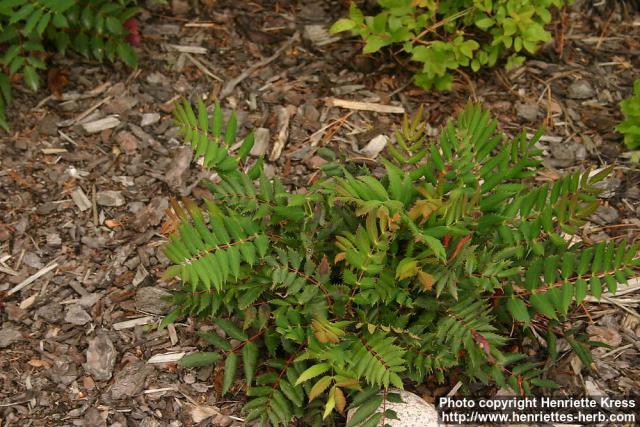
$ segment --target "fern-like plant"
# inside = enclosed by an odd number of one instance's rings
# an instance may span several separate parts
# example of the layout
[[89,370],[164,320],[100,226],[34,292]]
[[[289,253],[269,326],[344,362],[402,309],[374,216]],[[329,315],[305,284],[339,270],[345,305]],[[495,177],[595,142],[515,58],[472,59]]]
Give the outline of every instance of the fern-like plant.
[[37,91],[41,85],[38,71],[47,69],[46,61],[47,51],[53,48],[63,53],[70,49],[86,57],[102,61],[106,58],[110,61],[121,60],[131,67],[137,66],[137,57],[135,51],[126,39],[130,32],[123,24],[142,10],[135,6],[137,0],[0,0],[0,48],[3,52],[0,56],[0,128],[8,129],[5,111],[11,100],[11,81],[23,80],[27,87],[33,91]]
[[507,142],[487,113],[472,105],[442,129],[439,141],[425,141],[416,122],[393,155],[397,162],[385,161],[386,175],[380,178],[369,175],[353,176],[343,167],[304,191],[289,192],[279,179],[266,178],[260,161],[248,168],[252,136],[236,146],[236,122],[233,114],[225,127],[219,105],[210,119],[201,101],[195,110],[186,102],[175,109],[177,123],[205,167],[218,174],[202,207],[188,200],[172,205],[179,226],[164,250],[173,264],[166,272],[166,278],[179,277],[183,287],[175,295],[176,309],[162,321],[165,325],[186,314],[212,320],[224,334],[209,332],[200,335],[212,347],[206,352],[188,354],[180,363],[188,367],[224,361],[223,394],[237,389],[237,378],[244,378],[241,392],[247,394],[246,419],[278,426],[299,418],[312,425],[332,425],[334,413],[344,414],[347,407],[359,407],[346,426],[374,426],[394,416],[393,411],[375,412],[383,400],[398,398],[387,390],[432,376],[443,382],[453,370],[460,378],[512,388],[518,394],[529,394],[534,386],[552,387],[554,383],[546,378],[542,363],[514,350],[519,339],[534,331],[547,336],[549,357],[555,358],[555,337],[564,337],[589,367],[590,362],[586,339],[563,322],[575,304],[582,304],[588,293],[598,298],[606,287],[610,292],[635,273],[638,246],[615,241],[590,245],[568,243],[562,233],[573,233],[598,206],[598,186],[610,169],[595,174],[577,171],[550,183],[536,184],[532,178],[540,166],[540,153],[534,146],[540,134],[529,140],[523,135]]

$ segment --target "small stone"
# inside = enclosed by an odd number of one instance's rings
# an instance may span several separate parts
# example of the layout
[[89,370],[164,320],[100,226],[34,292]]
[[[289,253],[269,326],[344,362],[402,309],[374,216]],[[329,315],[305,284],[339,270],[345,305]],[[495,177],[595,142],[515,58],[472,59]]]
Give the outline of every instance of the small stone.
[[616,223],[620,216],[617,210],[610,206],[603,206],[598,207],[594,213],[589,219],[595,223],[599,225],[604,225]]
[[7,227],[5,226],[0,225],[0,242],[8,241],[10,239],[12,235]]
[[576,80],[569,86],[567,96],[573,99],[587,99],[591,98],[596,94],[592,86],[588,81],[584,80]]
[[132,224],[135,229],[142,232],[151,226],[157,226],[161,222],[165,212],[169,205],[168,199],[164,197],[154,197],[147,206],[142,205],[140,206],[134,206],[132,202],[129,206],[129,210],[135,213],[135,217]]
[[586,159],[587,155],[586,149],[584,145],[574,141],[565,141],[557,143],[551,143],[550,150],[551,158],[548,160],[556,167],[567,167]]
[[36,315],[42,318],[49,323],[55,323],[60,322],[63,318],[63,306],[58,303],[51,303],[41,307],[36,310]]
[[115,136],[115,140],[123,151],[128,154],[132,154],[137,150],[138,146],[138,139],[131,133],[127,131],[120,131]]
[[94,338],[89,340],[89,345],[86,354],[86,362],[83,366],[86,372],[94,377],[97,381],[106,381],[110,379],[112,375],[116,360],[117,352],[110,338],[105,333],[100,333]]
[[176,15],[183,15],[187,14],[190,10],[189,2],[184,0],[172,0],[171,3],[172,12]]
[[148,126],[157,123],[160,119],[161,117],[159,113],[146,113],[142,115],[142,117],[140,125],[142,127]]
[[46,244],[51,247],[57,247],[61,246],[62,241],[60,235],[57,233],[50,233],[46,235]]
[[107,113],[112,114],[124,115],[126,113],[138,103],[137,99],[129,96],[118,96],[105,105],[104,109]]
[[38,122],[37,129],[40,134],[51,136],[58,136],[58,128],[57,124],[61,118],[54,114],[48,114]]
[[110,391],[113,399],[121,399],[134,396],[140,393],[144,388],[146,378],[155,370],[151,366],[139,361],[137,362],[131,362],[122,369],[118,371],[114,379],[114,381]]
[[135,307],[142,312],[161,315],[166,313],[171,309],[172,303],[166,299],[171,296],[169,292],[157,287],[149,286],[138,289],[135,299]]
[[[98,293],[88,293],[75,301],[75,303],[82,307],[86,308],[90,308],[94,305],[101,299],[102,295]],[[86,293],[86,289],[84,292]]]
[[[395,411],[398,419],[394,420],[389,419],[385,420],[386,425],[393,427],[438,427],[438,413],[434,405],[425,401],[416,394],[403,390],[398,390],[392,389],[391,392],[400,394],[402,403],[386,402],[385,409]],[[351,419],[357,408],[353,408],[348,411],[347,418],[347,422]],[[383,412],[381,406],[376,412]]]
[[516,108],[517,114],[522,118],[530,122],[536,121],[539,114],[539,109],[537,104],[533,103],[517,103]]
[[96,193],[96,203],[103,206],[116,207],[121,206],[125,204],[125,200],[120,191],[107,190],[105,191],[100,191]]
[[[603,190],[599,195],[600,198],[608,199],[614,196],[621,184],[621,179],[614,175],[609,175],[603,180],[595,184],[594,183],[594,187]],[[603,169],[596,169],[590,172],[590,176],[595,175]]]
[[587,327],[587,331],[592,338],[596,341],[599,341],[611,346],[611,347],[616,348],[622,343],[622,338],[620,334],[616,331],[614,329],[595,325],[591,325]]
[[640,187],[636,186],[631,186],[629,187],[628,187],[624,194],[625,197],[630,198],[636,200],[640,200]]
[[44,266],[39,256],[32,252],[26,252],[23,258],[23,262],[28,266],[36,269],[40,269]]
[[154,72],[150,74],[149,74],[146,79],[148,83],[156,85],[169,85],[170,83],[169,79],[163,74],[158,72]]
[[137,269],[136,273],[133,279],[132,280],[132,284],[135,288],[136,287],[142,283],[148,276],[148,271],[143,267],[145,266],[139,265]]
[[81,326],[86,324],[92,320],[91,316],[79,305],[71,305],[67,310],[65,317],[66,322]]
[[22,335],[18,329],[14,327],[10,326],[4,326],[0,331],[0,348],[4,348],[9,346],[14,343],[23,339]]
[[319,156],[313,156],[305,160],[305,164],[308,168],[313,170],[318,169],[323,165],[327,163],[327,160],[326,160]]
[[174,190],[181,191],[187,177],[187,171],[193,157],[193,152],[191,148],[187,147],[182,147],[174,155],[165,173],[164,180]]
[[379,135],[370,140],[370,141],[365,147],[361,149],[361,153],[366,156],[370,158],[376,158],[379,154],[386,146],[388,142],[388,138],[384,135]]
[[87,426],[98,427],[106,427],[107,424],[101,413],[98,409],[94,407],[90,407],[85,411],[83,418],[83,425]]
[[141,427],[162,427],[162,426],[155,418],[151,416],[146,416],[139,425]]
[[91,203],[81,188],[77,186],[71,193],[71,197],[74,202],[81,212],[85,211],[92,207]]
[[107,129],[115,128],[121,123],[119,119],[115,116],[109,116],[104,118],[88,122],[82,124],[83,129],[89,134],[101,132]]
[[84,388],[88,390],[93,390],[95,387],[95,382],[91,376],[84,376],[82,379],[82,383]]
[[195,375],[193,373],[189,372],[185,373],[183,380],[186,384],[191,384],[195,383],[196,379]]
[[250,155],[258,157],[264,155],[267,151],[270,141],[270,130],[266,128],[257,128],[255,131],[255,135],[254,144],[250,152]]

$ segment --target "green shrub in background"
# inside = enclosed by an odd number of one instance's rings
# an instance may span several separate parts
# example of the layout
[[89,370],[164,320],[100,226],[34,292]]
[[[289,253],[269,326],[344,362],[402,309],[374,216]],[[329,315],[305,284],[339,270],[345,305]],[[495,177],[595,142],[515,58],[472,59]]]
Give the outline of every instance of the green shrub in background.
[[38,72],[47,68],[46,62],[47,52],[53,49],[63,53],[69,49],[73,50],[87,58],[112,61],[120,59],[132,68],[138,64],[136,54],[130,43],[126,39],[130,32],[123,24],[141,10],[135,6],[136,0],[0,0],[0,81],[0,127],[8,129],[5,112],[11,101],[11,82],[17,78],[22,80],[30,90],[37,91],[41,85]]
[[[175,109],[177,123],[203,165],[218,175],[202,208],[188,200],[173,204],[177,229],[164,249],[172,264],[164,277],[180,277],[183,285],[173,299],[177,307],[163,321],[163,326],[186,314],[212,320],[224,334],[215,331],[198,333],[212,348],[185,356],[179,363],[190,368],[224,362],[222,395],[234,389],[248,396],[245,421],[260,420],[262,424],[287,425],[294,418],[303,418],[305,425],[333,425],[334,412],[344,414],[347,407],[360,407],[346,426],[375,426],[394,412],[373,413],[384,400],[398,399],[388,388],[423,382],[430,376],[442,382],[454,374],[466,382],[493,383],[527,395],[534,386],[554,387],[546,377],[543,357],[535,360],[517,351],[522,337],[546,337],[548,358],[557,358],[556,341],[559,336],[569,344],[587,367],[592,366],[588,340],[565,321],[571,310],[589,295],[599,298],[605,288],[612,292],[638,268],[637,245],[613,241],[590,245],[569,243],[561,234],[573,234],[598,207],[598,184],[612,169],[600,172],[576,171],[551,183],[537,184],[532,178],[541,163],[535,144],[540,132],[529,142],[523,134],[507,142],[487,113],[471,106],[443,128],[439,141],[423,141],[424,122],[407,119],[401,132],[405,134],[381,178],[366,174],[355,177],[339,164],[331,163],[325,169],[332,172],[304,191],[288,192],[282,182],[264,175],[261,160],[249,168],[246,159],[254,140],[250,134],[233,154],[230,147],[236,146],[236,120],[233,114],[226,126],[219,105],[210,119],[202,101],[195,110],[186,102]],[[237,377],[243,377],[243,389],[236,389]]]
[[533,53],[544,43],[551,40],[551,35],[543,27],[551,21],[551,7],[562,7],[567,1],[560,0],[377,0],[382,10],[375,16],[365,16],[355,3],[351,5],[349,18],[340,19],[331,28],[331,32],[351,31],[365,40],[364,53],[373,53],[385,46],[396,45],[409,55],[411,59],[419,64],[420,70],[415,73],[416,85],[427,88],[449,89],[453,80],[452,72],[462,67],[470,67],[474,72],[485,66],[493,66],[503,55],[508,55],[507,62],[508,67],[524,63],[524,52]]
[[624,144],[630,149],[635,149],[640,148],[640,78],[634,82],[634,91],[632,96],[622,101],[620,105],[621,106],[621,110],[625,118],[616,128],[616,131],[624,135]]

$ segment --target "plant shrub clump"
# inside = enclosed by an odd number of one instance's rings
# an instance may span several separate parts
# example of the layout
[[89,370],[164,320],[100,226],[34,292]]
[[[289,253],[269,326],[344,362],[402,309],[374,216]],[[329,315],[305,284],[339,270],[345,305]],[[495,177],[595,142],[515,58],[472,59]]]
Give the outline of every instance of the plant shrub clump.
[[632,96],[622,101],[620,105],[621,106],[621,110],[625,118],[616,128],[616,131],[624,135],[624,142],[627,147],[632,150],[640,147],[640,78],[634,82],[634,92]]
[[427,88],[449,89],[453,80],[452,72],[462,67],[470,67],[474,72],[485,66],[492,67],[503,55],[507,55],[507,67],[524,63],[524,52],[535,53],[542,43],[551,41],[551,35],[543,27],[551,21],[551,9],[566,4],[564,0],[377,0],[382,11],[374,16],[365,16],[355,3],[351,5],[349,17],[338,20],[331,28],[332,32],[350,31],[365,40],[364,53],[373,53],[385,46],[397,44],[405,52],[410,55],[411,60],[419,63],[420,68],[415,75],[416,85]]
[[101,61],[106,58],[110,61],[120,59],[131,67],[137,66],[137,57],[131,45],[139,39],[131,37],[137,34],[137,27],[129,20],[141,10],[135,6],[136,0],[0,0],[0,7],[0,59],[0,127],[8,129],[5,111],[11,100],[11,83],[22,79],[29,89],[37,91],[41,85],[38,70],[46,70],[47,52],[53,49],[63,53],[70,49],[86,57]]
[[372,425],[395,416],[393,411],[374,413],[383,401],[398,398],[387,389],[431,378],[442,382],[454,375],[466,382],[493,383],[527,395],[534,386],[553,387],[555,383],[545,378],[544,363],[517,351],[523,336],[546,336],[548,358],[556,359],[556,338],[564,338],[588,367],[592,365],[586,337],[562,321],[589,295],[599,298],[604,289],[613,292],[635,272],[638,247],[615,241],[588,244],[567,242],[562,233],[573,234],[598,207],[599,184],[609,172],[578,171],[542,185],[532,179],[542,162],[535,144],[541,133],[529,140],[522,134],[510,142],[499,132],[487,113],[472,105],[443,128],[439,141],[424,141],[424,122],[407,119],[400,133],[405,135],[381,178],[368,174],[354,176],[341,164],[329,163],[330,172],[305,191],[288,192],[280,180],[266,177],[260,160],[248,168],[247,156],[253,143],[252,134],[236,145],[236,120],[233,114],[225,126],[219,105],[210,119],[201,101],[195,111],[187,102],[175,108],[176,121],[203,165],[218,175],[202,208],[188,200],[172,203],[176,230],[164,250],[172,263],[165,277],[179,277],[184,285],[174,298],[177,307],[163,320],[163,326],[186,314],[212,320],[220,329],[198,333],[212,348],[185,356],[180,363],[189,367],[224,363],[222,395],[241,386],[249,399],[244,408],[247,422],[259,419],[263,424],[286,425],[295,417],[313,425],[331,425],[334,414],[344,414],[347,407],[359,407],[347,425]]

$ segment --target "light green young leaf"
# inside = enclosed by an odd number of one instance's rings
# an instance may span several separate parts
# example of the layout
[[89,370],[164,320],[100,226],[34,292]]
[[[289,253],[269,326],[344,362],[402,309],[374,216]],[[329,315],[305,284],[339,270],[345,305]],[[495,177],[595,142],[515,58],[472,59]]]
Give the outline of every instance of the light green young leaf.
[[308,380],[322,374],[330,369],[332,367],[326,363],[320,363],[315,365],[314,365],[304,371],[298,378],[295,384],[296,386],[303,383]]
[[356,23],[352,20],[347,18],[342,18],[335,22],[330,28],[329,32],[333,34],[350,30],[355,27]]

